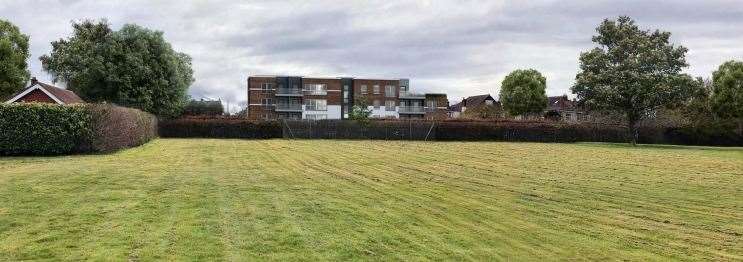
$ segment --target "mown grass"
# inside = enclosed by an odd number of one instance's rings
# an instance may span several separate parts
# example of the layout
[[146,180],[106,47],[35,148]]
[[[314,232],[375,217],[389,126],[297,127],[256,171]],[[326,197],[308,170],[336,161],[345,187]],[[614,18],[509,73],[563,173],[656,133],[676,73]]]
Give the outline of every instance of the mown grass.
[[192,140],[160,139],[138,148],[107,155],[0,158],[0,260],[60,259],[125,260],[509,260],[657,260],[680,259],[743,260],[743,150],[687,147],[631,147],[605,144],[453,143],[291,140]]

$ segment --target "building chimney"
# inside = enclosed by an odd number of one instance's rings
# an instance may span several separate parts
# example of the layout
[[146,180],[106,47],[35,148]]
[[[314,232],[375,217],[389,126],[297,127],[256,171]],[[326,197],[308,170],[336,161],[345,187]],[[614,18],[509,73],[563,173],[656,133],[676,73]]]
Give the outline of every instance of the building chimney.
[[37,78],[36,77],[32,77],[31,80],[31,84],[32,86],[37,84],[38,82]]

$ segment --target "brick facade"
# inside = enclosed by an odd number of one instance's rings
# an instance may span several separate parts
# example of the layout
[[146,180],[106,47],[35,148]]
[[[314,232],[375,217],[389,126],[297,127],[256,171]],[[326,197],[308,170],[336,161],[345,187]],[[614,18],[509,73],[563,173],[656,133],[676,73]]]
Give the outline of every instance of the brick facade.
[[[401,105],[400,100],[401,83],[407,84],[409,80],[381,79],[328,78],[269,76],[250,76],[248,80],[248,118],[255,119],[297,118],[308,119],[344,119],[357,99],[365,100],[368,105],[373,108],[373,116],[380,117],[399,117],[403,115],[398,113],[398,109]],[[307,88],[314,88],[313,84],[322,84],[326,91],[325,94],[314,94]],[[441,101],[444,108],[448,105],[448,101],[445,102]],[[418,105],[424,107],[424,99]],[[349,86],[349,91],[344,90],[344,86]],[[362,93],[364,85],[367,91]],[[418,115],[423,118],[423,111]],[[268,89],[263,88],[268,83]],[[441,94],[434,99],[440,99]],[[385,105],[395,105],[389,108]],[[379,89],[375,93],[375,86]],[[387,86],[391,87],[388,93]],[[378,107],[374,107],[376,101]],[[404,89],[408,91],[407,85]],[[443,95],[444,100],[447,96]]]

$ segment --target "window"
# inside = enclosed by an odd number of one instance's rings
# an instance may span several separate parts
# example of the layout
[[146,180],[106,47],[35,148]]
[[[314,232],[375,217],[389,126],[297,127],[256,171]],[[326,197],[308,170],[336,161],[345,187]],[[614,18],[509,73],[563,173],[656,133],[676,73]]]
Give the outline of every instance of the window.
[[267,93],[273,89],[273,84],[271,83],[262,83],[261,85],[261,89],[262,93]]
[[327,115],[325,114],[306,114],[305,117],[305,119],[310,120],[323,120],[327,119]]
[[326,95],[327,93],[327,85],[325,84],[305,84],[304,87],[304,91],[309,92],[309,94],[314,95]]
[[487,100],[485,101],[486,105],[493,105],[493,100]]
[[305,110],[312,111],[326,111],[327,109],[327,100],[323,99],[306,99],[305,102]]
[[273,105],[273,102],[271,98],[262,98],[261,100],[261,104],[264,106],[269,106]]
[[378,85],[374,85],[373,88],[373,94],[380,94],[380,86]]
[[344,85],[343,90],[343,103],[349,103],[349,87],[348,85]]
[[265,113],[261,115],[261,118],[265,120],[271,119],[270,118],[270,114],[266,113]]
[[360,89],[360,93],[363,94],[367,94],[368,90],[367,85],[361,85]]
[[426,101],[427,105],[426,106],[431,109],[433,109],[437,108],[437,101],[435,100],[428,100]]
[[379,104],[381,104],[380,100],[376,100],[376,98],[373,102],[373,105],[375,109],[379,109],[381,105]]
[[388,111],[395,111],[396,104],[394,100],[388,100],[386,101],[385,102],[385,110]]
[[395,97],[395,86],[390,85],[386,85],[388,86],[385,86],[385,96],[388,97]]

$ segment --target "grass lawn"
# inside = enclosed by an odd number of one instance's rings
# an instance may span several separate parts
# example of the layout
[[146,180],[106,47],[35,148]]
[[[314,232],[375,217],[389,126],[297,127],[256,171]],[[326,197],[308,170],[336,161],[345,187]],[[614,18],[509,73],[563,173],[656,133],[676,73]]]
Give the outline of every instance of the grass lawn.
[[0,157],[0,260],[46,259],[141,260],[256,260],[349,260],[442,260],[565,260],[570,258],[628,260],[703,259],[720,260],[743,260],[743,149],[658,146],[636,147],[602,144],[477,143],[290,140],[200,140],[160,139],[141,147],[112,154],[51,157]]

